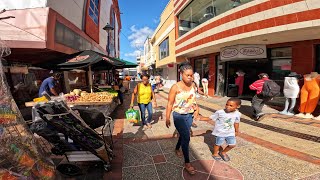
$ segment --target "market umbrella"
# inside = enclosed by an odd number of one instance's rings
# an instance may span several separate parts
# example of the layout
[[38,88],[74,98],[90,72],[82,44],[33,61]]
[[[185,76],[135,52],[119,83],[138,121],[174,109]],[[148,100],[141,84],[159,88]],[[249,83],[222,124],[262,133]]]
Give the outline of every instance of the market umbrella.
[[124,63],[124,66],[121,68],[134,68],[138,66],[138,65],[134,63],[123,59],[115,58],[113,58]]
[[84,69],[88,71],[89,75],[89,82],[91,90],[92,92],[92,71],[99,70],[109,70],[119,68],[121,68],[126,64],[114,58],[109,57],[103,54],[90,50],[85,50],[73,54],[67,55],[57,59],[52,60],[52,61],[40,64],[34,65],[40,67],[47,69],[56,70],[62,70],[66,71],[76,69]]
[[64,62],[59,64],[57,64],[57,68],[62,70],[83,69],[89,68],[90,65],[92,70],[109,70],[115,68],[122,67],[125,63],[122,62],[115,59],[94,51],[90,50],[85,50],[68,56],[64,58]]

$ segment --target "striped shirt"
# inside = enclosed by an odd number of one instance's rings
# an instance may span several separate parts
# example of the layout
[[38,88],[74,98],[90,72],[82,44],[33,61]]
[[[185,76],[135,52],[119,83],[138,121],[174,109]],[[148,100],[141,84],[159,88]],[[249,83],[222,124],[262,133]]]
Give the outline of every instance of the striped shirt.
[[256,81],[249,86],[250,89],[252,90],[256,90],[256,94],[260,94],[262,91],[264,82],[267,80],[269,80],[267,77],[266,78],[262,78],[262,79]]

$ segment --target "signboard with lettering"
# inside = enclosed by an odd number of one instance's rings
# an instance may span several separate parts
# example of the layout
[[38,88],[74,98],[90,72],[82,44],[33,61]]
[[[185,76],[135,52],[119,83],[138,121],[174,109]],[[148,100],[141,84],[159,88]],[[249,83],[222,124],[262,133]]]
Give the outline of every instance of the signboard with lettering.
[[71,63],[83,61],[89,58],[91,56],[88,55],[84,55],[86,56],[77,56],[71,59],[67,60],[68,63]]
[[114,61],[106,57],[102,57],[103,59],[104,60],[110,63],[114,63]]
[[267,56],[266,45],[234,45],[236,46],[231,46],[222,48],[220,52],[221,60],[221,61],[225,61],[244,60],[252,59],[254,60],[259,59],[263,59],[267,58]]

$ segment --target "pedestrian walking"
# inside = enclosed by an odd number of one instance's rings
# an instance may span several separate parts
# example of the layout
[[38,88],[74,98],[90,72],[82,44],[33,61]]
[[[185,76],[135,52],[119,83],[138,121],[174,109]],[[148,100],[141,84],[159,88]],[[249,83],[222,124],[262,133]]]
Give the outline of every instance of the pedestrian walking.
[[[184,157],[185,163],[184,167],[189,174],[195,174],[196,172],[194,167],[190,164],[189,153],[190,131],[193,120],[193,114],[197,109],[196,96],[194,87],[193,82],[193,68],[189,63],[185,62],[180,65],[180,73],[182,80],[172,86],[170,90],[169,95],[166,113],[166,126],[169,128],[171,124],[170,120],[171,112],[172,112],[174,124],[179,134],[179,138],[175,148],[175,152],[178,157]],[[181,153],[180,147],[183,151]]]
[[[133,108],[134,98],[135,100],[135,95],[137,95],[137,100],[140,111],[142,122],[143,130],[145,130],[148,128],[152,128],[151,123],[153,111],[152,113],[152,102],[151,102],[153,99],[155,107],[157,107],[157,105],[155,95],[153,91],[152,90],[151,84],[149,82],[149,75],[144,74],[144,75],[141,76],[142,80],[142,82],[137,84],[133,91],[132,96],[130,107]],[[146,109],[148,112],[148,117],[146,121],[146,118]]]
[[[236,146],[236,136],[238,135],[239,131],[239,126],[241,114],[238,110],[240,108],[241,104],[241,100],[237,98],[230,98],[226,103],[225,108],[221,110],[216,111],[214,114],[209,117],[204,117],[200,119],[203,120],[213,120],[215,123],[214,128],[212,133],[215,137],[215,142],[212,156],[215,160],[219,160],[230,161],[230,157],[226,153]],[[223,149],[222,145],[225,143],[225,141],[227,145],[228,146]]]
[[203,88],[204,96],[208,98],[208,79],[206,78],[204,78],[201,80]]
[[261,73],[258,75],[259,79],[249,86],[250,89],[256,91],[256,95],[252,98],[252,106],[254,113],[254,119],[258,121],[260,117],[264,115],[264,114],[262,111],[263,106],[275,96],[280,93],[280,88],[274,81],[270,80],[268,74],[264,73]]

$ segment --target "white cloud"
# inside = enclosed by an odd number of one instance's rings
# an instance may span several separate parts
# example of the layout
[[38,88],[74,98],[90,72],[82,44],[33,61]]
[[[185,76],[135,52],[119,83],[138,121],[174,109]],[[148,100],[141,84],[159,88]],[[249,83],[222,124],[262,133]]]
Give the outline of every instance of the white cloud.
[[143,47],[144,45],[144,43],[147,38],[152,36],[154,30],[146,26],[142,28],[138,29],[137,29],[134,24],[130,29],[132,33],[128,37],[128,38],[130,42],[131,47],[138,48]]
[[125,56],[128,57],[136,57],[140,55],[141,53],[142,52],[138,50],[134,50],[136,51],[129,53],[125,53]]

